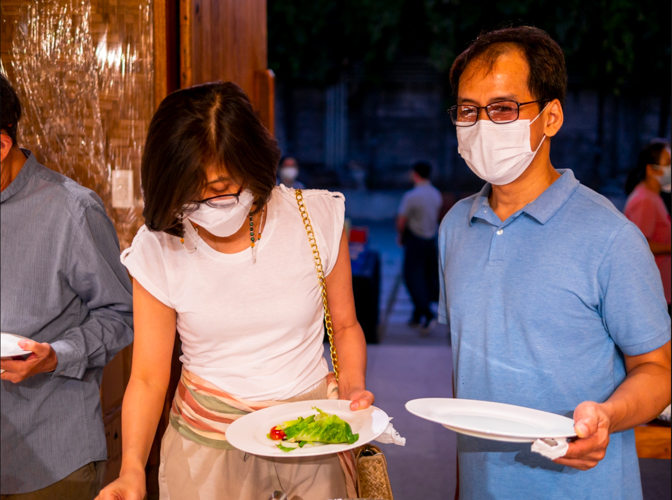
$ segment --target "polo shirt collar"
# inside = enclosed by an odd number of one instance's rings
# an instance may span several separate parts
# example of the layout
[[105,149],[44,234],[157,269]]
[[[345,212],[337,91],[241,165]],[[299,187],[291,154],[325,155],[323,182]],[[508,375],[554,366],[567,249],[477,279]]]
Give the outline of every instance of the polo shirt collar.
[[[568,169],[557,169],[561,176],[536,199],[521,210],[533,218],[542,225],[546,224],[553,216],[565,203],[579,186],[579,182],[575,177],[572,171]],[[473,218],[480,218],[493,224],[498,225],[496,216],[490,207],[488,199],[491,191],[491,184],[487,183],[483,187],[473,200],[469,215],[470,224],[473,224]]]
[[560,209],[567,201],[578,187],[579,182],[575,177],[572,171],[568,169],[559,169],[560,177],[535,200],[523,208],[523,211],[543,225],[547,223]]
[[36,171],[38,163],[34,155],[29,150],[21,148],[21,150],[26,157],[26,161],[19,172],[16,177],[11,183],[0,195],[0,202],[4,202],[16,194],[25,186]]

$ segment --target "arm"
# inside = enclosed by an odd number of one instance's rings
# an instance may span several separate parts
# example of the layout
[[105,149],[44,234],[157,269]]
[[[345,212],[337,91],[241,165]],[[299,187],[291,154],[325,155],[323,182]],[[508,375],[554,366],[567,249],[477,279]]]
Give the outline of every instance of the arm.
[[580,438],[569,445],[569,449],[565,457],[555,460],[556,463],[584,470],[594,467],[605,456],[610,433],[624,431],[652,420],[670,403],[671,377],[671,366],[670,341],[665,345],[648,353],[636,356],[625,355],[627,376],[621,385],[617,388],[609,399],[603,403],[585,402],[577,406],[574,414],[575,430]]
[[407,217],[406,217],[402,215],[398,215],[397,217],[396,224],[397,230],[399,233],[403,233],[405,231],[408,220]]
[[662,255],[669,255],[672,251],[672,245],[668,244],[664,244],[647,239],[650,248],[652,252],[655,256]]
[[134,279],[134,303],[135,337],[131,377],[125,393],[122,410],[122,443],[123,451],[120,477],[101,492],[99,499],[115,500],[121,498],[125,500],[141,500],[145,493],[145,467],[163,407],[170,376],[171,360],[174,345],[176,325],[176,312],[155,298]]
[[131,284],[125,269],[119,259],[119,246],[113,224],[99,205],[85,208],[81,220],[75,221],[72,246],[68,249],[68,263],[64,272],[67,283],[87,307],[90,313],[82,324],[64,332],[62,338],[51,344],[23,341],[20,347],[33,352],[25,361],[2,361],[2,369],[6,370],[1,379],[19,382],[38,373],[54,372],[54,376],[61,376],[82,379],[88,368],[103,367],[122,349],[133,341]]
[[351,410],[364,409],[373,404],[374,398],[373,394],[366,390],[365,380],[367,359],[366,350],[366,344],[363,332],[356,315],[352,285],[351,268],[347,238],[344,231],[341,239],[339,252],[336,264],[326,279],[329,305],[332,318],[334,333],[334,342],[339,358],[339,391],[341,399],[351,400]]

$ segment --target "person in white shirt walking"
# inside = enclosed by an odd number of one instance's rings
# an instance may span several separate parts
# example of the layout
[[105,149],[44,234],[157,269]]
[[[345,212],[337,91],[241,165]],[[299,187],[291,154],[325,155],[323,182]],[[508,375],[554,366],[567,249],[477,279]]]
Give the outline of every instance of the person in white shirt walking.
[[440,191],[432,185],[430,180],[431,166],[428,162],[421,161],[413,165],[411,175],[415,187],[404,195],[398,212],[397,226],[404,249],[403,273],[406,286],[413,302],[414,308],[409,324],[413,326],[422,325],[425,332],[430,328],[435,318],[430,308],[430,303],[438,301],[439,291],[437,242],[438,220],[443,202]]

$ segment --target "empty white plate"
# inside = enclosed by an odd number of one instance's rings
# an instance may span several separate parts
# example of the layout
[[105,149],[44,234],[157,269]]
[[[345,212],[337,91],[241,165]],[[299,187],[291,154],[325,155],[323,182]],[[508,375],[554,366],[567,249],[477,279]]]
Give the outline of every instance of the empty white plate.
[[[375,407],[370,407],[364,410],[350,411],[350,401],[340,400],[311,400],[283,404],[250,413],[233,422],[227,429],[226,436],[229,443],[236,448],[245,452],[260,456],[283,458],[314,456],[332,454],[352,449],[370,442],[384,432],[389,422],[389,418],[385,412]],[[272,427],[300,417],[306,417],[318,413],[311,407],[316,407],[327,413],[333,414],[350,424],[353,434],[359,434],[358,440],[352,444],[330,444],[308,445],[289,452],[284,452],[277,447],[278,441],[271,440],[267,436]]]
[[13,334],[1,332],[0,335],[1,344],[0,347],[0,354],[2,358],[7,357],[18,356],[26,354],[30,354],[31,351],[27,351],[19,347],[18,342],[21,340],[30,340],[28,338]]
[[409,401],[405,406],[408,411],[417,416],[443,425],[447,428],[459,433],[492,440],[510,442],[532,442],[540,438],[558,439],[576,436],[573,420],[564,416],[520,406],[484,401],[449,398],[429,398]]

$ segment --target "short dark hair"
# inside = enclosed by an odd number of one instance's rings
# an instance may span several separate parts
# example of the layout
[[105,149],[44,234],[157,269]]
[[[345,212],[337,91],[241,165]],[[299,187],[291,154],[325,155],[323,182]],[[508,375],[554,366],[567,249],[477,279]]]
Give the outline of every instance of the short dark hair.
[[260,209],[268,200],[276,183],[276,168],[280,154],[277,142],[263,124],[244,91],[234,83],[221,81],[195,86],[174,92],[163,100],[150,123],[141,165],[141,179],[143,191],[145,224],[151,231],[163,231],[174,236],[184,236],[184,228],[181,221],[184,205],[198,199],[207,182],[205,167],[212,165],[224,168],[235,179],[246,184],[255,197],[256,210]]
[[412,167],[413,171],[418,175],[424,179],[428,179],[430,176],[432,167],[430,163],[426,161],[419,161],[414,163]]
[[6,133],[12,140],[14,145],[16,143],[18,123],[21,117],[21,104],[15,91],[10,83],[4,74],[0,73],[0,129]]
[[567,85],[567,74],[564,55],[559,45],[543,30],[529,26],[507,28],[481,33],[471,45],[455,59],[450,71],[450,82],[456,98],[458,94],[460,77],[470,62],[477,60],[484,61],[491,68],[501,55],[511,50],[520,50],[528,63],[529,68],[528,87],[535,100],[546,101],[557,99],[564,105]]
[[662,153],[666,148],[670,148],[670,143],[663,139],[654,139],[640,151],[636,166],[630,171],[626,180],[625,189],[626,194],[629,195],[635,188],[638,184],[646,178],[646,167],[651,164],[655,165],[659,164]]

